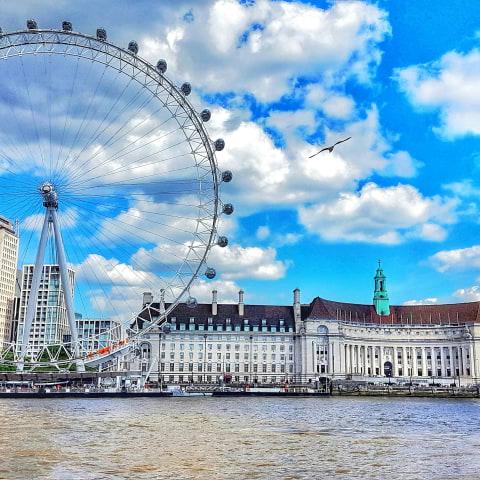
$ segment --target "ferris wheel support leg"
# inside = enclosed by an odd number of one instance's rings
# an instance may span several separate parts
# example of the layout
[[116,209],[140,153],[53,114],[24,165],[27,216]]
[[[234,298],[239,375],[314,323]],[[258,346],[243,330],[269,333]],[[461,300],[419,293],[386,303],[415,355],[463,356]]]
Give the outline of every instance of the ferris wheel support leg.
[[73,305],[71,285],[69,279],[66,259],[61,232],[58,220],[58,215],[56,209],[51,208],[51,217],[53,222],[55,242],[57,250],[58,260],[60,269],[60,273],[68,319],[71,332],[71,342],[76,360],[77,371],[84,372],[85,370],[84,362],[80,358],[78,335]]
[[20,354],[21,363],[17,367],[17,371],[23,371],[24,367],[23,361],[25,357],[28,346],[28,342],[36,310],[39,287],[42,276],[44,262],[45,248],[48,235],[48,230],[51,219],[49,211],[47,209],[45,216],[38,248],[36,258],[32,280],[25,318],[22,339]]

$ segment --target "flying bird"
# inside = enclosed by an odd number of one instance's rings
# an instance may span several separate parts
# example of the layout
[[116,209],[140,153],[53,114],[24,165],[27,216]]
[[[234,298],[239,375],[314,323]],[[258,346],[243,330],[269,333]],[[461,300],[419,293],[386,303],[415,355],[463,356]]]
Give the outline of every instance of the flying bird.
[[349,137],[345,139],[337,142],[333,145],[329,147],[326,147],[322,149],[318,152],[310,156],[309,158],[311,158],[317,155],[322,152],[327,150],[331,153],[332,153],[335,146],[348,140],[353,137]]

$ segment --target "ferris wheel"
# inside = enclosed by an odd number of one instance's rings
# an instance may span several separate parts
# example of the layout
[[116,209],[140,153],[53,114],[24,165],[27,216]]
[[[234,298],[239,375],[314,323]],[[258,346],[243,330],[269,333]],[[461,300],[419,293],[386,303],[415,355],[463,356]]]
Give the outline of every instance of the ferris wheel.
[[[78,371],[125,353],[139,336],[162,323],[181,300],[194,308],[197,302],[191,292],[195,280],[201,277],[212,280],[217,274],[206,262],[211,247],[227,247],[228,239],[217,234],[219,216],[233,214],[233,206],[220,200],[219,191],[222,183],[231,182],[232,172],[219,170],[215,155],[225,147],[223,139],[211,140],[204,125],[212,116],[208,109],[197,112],[188,100],[193,87],[187,82],[178,87],[166,77],[167,63],[162,58],[154,66],[140,57],[138,44],[132,40],[125,49],[111,43],[104,28],[97,29],[95,36],[74,32],[70,22],[63,22],[61,30],[39,28],[34,20],[29,20],[25,31],[0,33],[0,215],[16,222],[21,233],[17,265],[24,270],[18,288],[21,292],[16,341],[2,343],[0,363],[21,370],[53,365],[60,369],[70,368],[74,363]],[[78,336],[77,328],[79,316],[115,321],[110,330]],[[153,292],[149,307],[149,321],[135,322],[142,308],[142,293]],[[119,324],[140,327],[118,336]]]

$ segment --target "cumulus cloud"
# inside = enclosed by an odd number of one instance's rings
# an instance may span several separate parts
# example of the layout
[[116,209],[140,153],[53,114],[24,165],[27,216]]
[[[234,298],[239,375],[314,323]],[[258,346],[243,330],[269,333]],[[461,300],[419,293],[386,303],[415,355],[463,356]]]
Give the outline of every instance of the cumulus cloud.
[[467,53],[448,52],[439,59],[430,63],[411,66],[404,69],[397,70],[396,74],[401,90],[405,92],[412,104],[422,109],[427,109],[438,111],[440,119],[440,124],[436,131],[446,137],[456,137],[468,134],[480,135],[480,95],[478,87],[480,80],[480,52],[477,48]]
[[77,280],[109,285],[141,286],[145,285],[158,286],[159,284],[158,278],[153,274],[149,272],[138,270],[130,265],[121,262],[113,258],[109,259],[97,254],[91,254],[81,263],[73,266],[77,276]]
[[287,269],[286,263],[276,259],[276,250],[270,247],[265,249],[257,247],[242,247],[238,245],[233,245],[222,249],[218,248],[212,250],[209,260],[209,263],[215,266],[225,279],[230,279],[247,278],[265,280],[276,280],[284,277]]
[[347,193],[341,194],[339,199],[326,203],[322,203],[300,208],[300,220],[310,232],[315,233],[330,241],[337,240],[366,242],[388,244],[399,244],[408,237],[416,237],[431,241],[438,241],[444,237],[440,223],[451,223],[456,219],[452,209],[456,203],[452,200],[444,200],[437,196],[429,198],[424,196],[414,187],[400,184],[396,186],[383,188],[373,183],[368,183],[357,193]]
[[420,300],[410,300],[403,303],[403,305],[431,305],[438,304],[438,298],[430,297],[432,298],[427,298]]
[[480,286],[471,286],[473,287],[459,289],[454,292],[453,296],[459,299],[460,301],[465,302],[473,302],[480,301]]
[[[224,248],[216,247],[211,250],[208,260],[208,264],[216,269],[222,279],[230,279],[247,278],[263,280],[275,280],[284,277],[287,267],[286,263],[276,259],[276,250],[271,247],[264,249],[257,247],[243,247],[239,245],[231,244]],[[185,257],[190,249],[189,245],[175,245],[159,244],[152,249],[140,248],[132,257],[132,261],[141,265],[147,265],[150,270],[159,269],[178,262]]]
[[[382,174],[409,177],[414,176],[420,164],[406,152],[396,151],[382,133],[377,109],[373,105],[364,118],[349,122],[342,131],[325,128],[325,138],[323,143],[328,145],[348,136],[353,138],[331,153],[326,152],[313,158],[308,158],[321,147],[309,144],[297,134],[299,128],[312,128],[313,117],[309,111],[285,112],[273,112],[266,120],[266,126],[278,129],[288,142],[283,148],[277,146],[271,136],[257,123],[245,120],[241,112],[214,107],[211,128],[214,135],[223,136],[228,147],[218,156],[222,167],[234,171],[235,178],[225,191],[225,198],[239,206],[235,213],[244,216],[271,208],[297,208],[305,203],[337,199],[339,192],[350,192],[356,190],[359,180],[376,172]],[[241,119],[235,122],[238,115]]]
[[381,56],[378,45],[390,31],[385,12],[376,7],[359,1],[337,2],[327,9],[323,9],[297,2],[259,0],[253,3],[243,4],[234,0],[216,0],[192,10],[193,21],[186,22],[177,17],[177,22],[171,22],[154,36],[146,34],[141,43],[147,47],[145,54],[152,60],[157,60],[158,51],[163,51],[167,59],[171,60],[171,70],[175,76],[180,74],[204,90],[211,92],[225,92],[240,91],[252,93],[261,101],[272,101],[289,92],[296,78],[300,76],[323,77],[325,82],[332,83],[339,77],[353,77],[366,82],[370,77],[372,67],[379,63]]
[[441,251],[430,257],[430,260],[432,264],[438,271],[443,272],[450,270],[457,271],[480,268],[480,246],[474,245],[475,246],[459,249]]
[[191,288],[190,293],[197,299],[199,303],[210,303],[212,299],[212,290],[217,290],[218,295],[217,296],[219,303],[238,303],[238,293],[241,288],[232,280],[219,280],[209,281],[201,279]]

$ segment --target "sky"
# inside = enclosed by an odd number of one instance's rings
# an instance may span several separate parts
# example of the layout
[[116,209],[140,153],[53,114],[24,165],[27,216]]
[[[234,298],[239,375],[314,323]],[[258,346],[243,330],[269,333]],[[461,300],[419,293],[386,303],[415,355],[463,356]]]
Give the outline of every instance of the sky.
[[[1,5],[1,27],[6,32],[24,28],[26,19],[34,18],[42,28],[59,28],[63,20],[72,21],[75,31],[93,34],[98,27],[105,27],[110,41],[125,48],[130,40],[138,41],[139,56],[154,64],[162,57],[168,62],[167,77],[178,85],[190,81],[193,91],[189,98],[196,109],[210,108],[213,118],[205,125],[212,139],[224,138],[225,149],[217,153],[219,168],[233,171],[233,182],[222,185],[222,201],[235,205],[234,215],[220,218],[219,233],[229,238],[228,248],[213,247],[207,264],[218,271],[214,281],[201,278],[191,292],[200,301],[209,301],[211,289],[218,289],[220,302],[234,302],[243,288],[246,303],[291,304],[293,288],[300,288],[303,304],[318,296],[336,301],[371,303],[373,295],[373,279],[379,258],[387,276],[391,304],[450,303],[480,300],[480,252],[478,219],[480,152],[480,10],[474,0],[332,1],[215,0],[141,1],[26,2]],[[132,209],[140,207],[117,200],[110,210],[98,200],[89,209],[75,202],[64,216],[64,228],[72,233],[67,254],[86,283],[88,276],[93,285],[84,288],[85,303],[107,295],[121,311],[127,296],[134,304],[152,276],[176,262],[166,257],[180,253],[152,237],[136,243],[125,233],[136,225],[131,219]],[[82,117],[89,94],[98,84],[79,74],[74,61],[55,66],[57,103],[71,106]],[[26,209],[10,210],[5,206],[4,216],[24,215],[22,259],[32,262],[38,235],[38,213]],[[18,128],[15,142],[29,144],[29,136],[48,137],[43,116],[50,101],[42,93],[43,83],[32,80],[30,104],[39,102],[38,130]],[[108,217],[120,229],[106,239],[93,241],[76,250],[82,225],[95,215],[101,229]],[[17,97],[22,96],[23,66],[16,61],[1,83],[13,82]],[[139,114],[140,99],[131,106],[122,100],[122,114],[135,120],[155,112],[149,103]],[[112,78],[102,95],[103,103],[115,102],[114,92],[131,87]],[[15,107],[13,97],[3,93],[0,98],[5,119]],[[39,183],[42,174],[26,162],[21,174]],[[308,158],[321,149],[349,136],[353,138],[329,151]],[[41,76],[43,65],[40,61],[31,70]],[[97,229],[92,222],[92,232],[85,236],[95,238]],[[75,95],[68,94],[76,76]],[[59,136],[63,118],[59,112]],[[93,279],[93,271],[103,272]]]

